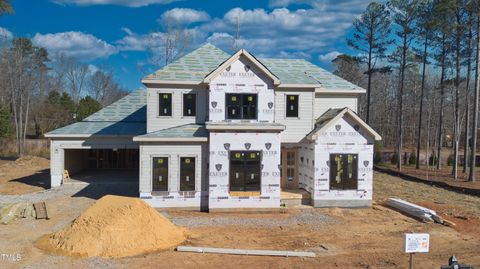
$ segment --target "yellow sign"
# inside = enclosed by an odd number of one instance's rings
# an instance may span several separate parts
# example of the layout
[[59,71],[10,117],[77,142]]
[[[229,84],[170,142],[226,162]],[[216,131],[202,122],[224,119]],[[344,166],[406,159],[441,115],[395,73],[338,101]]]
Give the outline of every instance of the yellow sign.
[[231,99],[231,100],[235,102],[236,100],[237,102],[237,97],[236,96],[232,96]]
[[190,159],[185,159],[185,163],[188,164],[190,164]]
[[163,95],[163,99],[168,99],[169,97],[169,95],[165,94]]
[[250,157],[251,159],[255,159],[256,158],[256,154],[254,153],[250,153]]
[[163,164],[164,162],[164,160],[162,159],[158,159],[157,163],[158,161],[158,164]]
[[295,96],[290,96],[289,99],[293,101],[294,99],[295,101]]
[[235,153],[235,158],[240,158],[241,156],[241,154],[239,153]]
[[247,100],[248,98],[248,101],[251,101],[249,102],[253,101],[253,96],[248,96]]

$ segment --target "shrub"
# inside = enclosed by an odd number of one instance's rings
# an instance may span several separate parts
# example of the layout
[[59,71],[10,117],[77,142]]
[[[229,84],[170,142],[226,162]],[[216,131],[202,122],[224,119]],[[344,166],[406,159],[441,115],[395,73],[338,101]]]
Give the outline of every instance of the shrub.
[[415,165],[417,160],[416,156],[416,152],[414,151],[413,150],[410,154],[408,161],[409,164],[411,165]]
[[382,145],[381,141],[375,141],[374,148],[374,153],[373,160],[374,164],[379,164],[383,162],[383,143]]
[[449,166],[453,166],[454,162],[454,154],[450,154],[448,157],[447,161],[447,165]]
[[398,153],[396,152],[394,152],[392,157],[391,160],[391,164],[392,164],[396,165],[398,162]]

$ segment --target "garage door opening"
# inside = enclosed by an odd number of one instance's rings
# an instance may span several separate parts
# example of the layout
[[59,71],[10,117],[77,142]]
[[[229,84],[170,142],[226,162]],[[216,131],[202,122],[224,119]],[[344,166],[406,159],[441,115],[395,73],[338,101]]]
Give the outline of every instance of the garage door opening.
[[139,166],[139,149],[65,149],[65,160],[64,167],[68,172],[71,178],[70,183],[81,183],[79,182],[104,184],[111,183],[133,183],[138,184]]

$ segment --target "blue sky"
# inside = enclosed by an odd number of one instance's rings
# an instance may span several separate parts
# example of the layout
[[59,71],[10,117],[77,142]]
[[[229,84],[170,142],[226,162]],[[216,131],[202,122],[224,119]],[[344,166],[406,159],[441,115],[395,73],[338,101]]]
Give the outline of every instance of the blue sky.
[[9,38],[13,36],[25,36],[31,38],[36,45],[47,48],[51,55],[64,54],[75,57],[92,66],[108,68],[123,87],[130,90],[142,87],[140,81],[143,76],[156,69],[149,60],[156,53],[161,53],[159,38],[162,34],[162,23],[167,17],[177,25],[182,25],[193,38],[189,50],[193,50],[205,42],[209,42],[231,53],[232,36],[235,35],[237,17],[240,22],[240,45],[258,57],[304,58],[330,70],[330,61],[339,53],[354,53],[346,45],[345,38],[351,30],[351,21],[364,10],[369,1],[363,0],[266,0],[249,1],[231,0],[226,1],[198,0],[12,0],[15,14],[0,17],[0,35]]

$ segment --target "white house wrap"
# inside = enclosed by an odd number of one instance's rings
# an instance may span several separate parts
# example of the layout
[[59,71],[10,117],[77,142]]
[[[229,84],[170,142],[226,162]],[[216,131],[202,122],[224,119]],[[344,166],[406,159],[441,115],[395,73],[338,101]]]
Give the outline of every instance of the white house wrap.
[[68,171],[72,178],[83,173],[101,182],[98,171],[135,171],[139,197],[153,206],[160,208],[190,208],[207,210],[256,209],[275,209],[281,206],[282,192],[303,190],[310,193],[311,204],[316,207],[338,206],[357,207],[371,206],[373,178],[373,142],[382,138],[356,115],[358,97],[364,90],[304,60],[298,59],[268,59],[256,58],[244,49],[231,56],[210,44],[206,44],[141,80],[148,89],[137,91],[94,114],[83,121],[55,130],[46,135],[52,140],[51,187],[59,187]]

